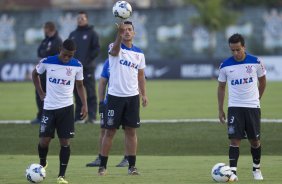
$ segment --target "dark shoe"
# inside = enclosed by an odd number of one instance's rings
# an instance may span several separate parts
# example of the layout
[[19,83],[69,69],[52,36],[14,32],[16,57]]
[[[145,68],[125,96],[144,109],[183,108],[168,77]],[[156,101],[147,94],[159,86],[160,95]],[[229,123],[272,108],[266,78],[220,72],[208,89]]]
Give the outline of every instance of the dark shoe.
[[139,175],[139,172],[138,172],[136,167],[134,166],[133,166],[129,168],[128,171],[128,175]]
[[86,164],[86,167],[99,167],[101,162],[100,158],[98,156],[94,161]]
[[34,119],[30,121],[32,122],[29,123],[34,124],[40,124],[41,122],[41,120],[37,118]]
[[106,174],[106,168],[104,167],[99,167],[98,171],[98,175],[101,176],[105,176]]
[[120,163],[115,166],[118,167],[128,167],[129,165],[128,160],[125,158],[123,158]]

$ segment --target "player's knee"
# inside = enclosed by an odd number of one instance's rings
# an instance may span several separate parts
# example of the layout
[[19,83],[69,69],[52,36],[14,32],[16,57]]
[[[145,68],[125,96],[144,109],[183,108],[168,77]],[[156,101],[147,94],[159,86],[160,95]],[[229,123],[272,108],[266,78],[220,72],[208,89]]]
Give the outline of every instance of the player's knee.
[[134,128],[125,128],[125,135],[128,137],[135,137],[136,135],[136,129]]
[[254,140],[250,141],[251,143],[251,147],[255,148],[259,148],[260,146],[260,141],[258,140]]
[[107,138],[111,138],[111,140],[114,136],[116,132],[116,129],[108,129],[105,131],[105,135]]

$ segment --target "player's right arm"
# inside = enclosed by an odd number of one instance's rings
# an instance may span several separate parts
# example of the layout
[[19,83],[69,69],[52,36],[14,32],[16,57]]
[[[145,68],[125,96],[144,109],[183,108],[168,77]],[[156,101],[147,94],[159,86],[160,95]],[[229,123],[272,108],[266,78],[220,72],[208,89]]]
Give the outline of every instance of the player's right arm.
[[37,92],[40,97],[41,100],[43,101],[46,95],[46,94],[43,90],[41,84],[39,74],[35,68],[32,73],[32,76],[33,82],[35,86]]
[[100,103],[104,102],[106,90],[107,82],[108,84],[108,79],[103,77],[102,76],[99,80],[98,89],[99,101]]
[[223,109],[225,94],[225,92],[226,82],[220,82],[219,80],[217,93],[218,101],[218,112],[219,112],[218,116],[221,123],[225,123],[226,119],[225,113]]
[[110,48],[109,54],[112,56],[117,56],[119,54],[122,40],[122,35],[124,32],[125,31],[123,22],[120,23],[115,25],[117,25],[117,31],[118,29],[117,35],[115,41],[112,46],[112,48]]
[[43,101],[46,95],[47,94],[43,91],[40,80],[39,75],[45,72],[46,70],[44,62],[47,58],[42,58],[44,59],[41,59],[38,65],[37,64],[34,70],[33,69],[32,76],[33,82],[37,91],[38,95],[39,95],[41,100]]

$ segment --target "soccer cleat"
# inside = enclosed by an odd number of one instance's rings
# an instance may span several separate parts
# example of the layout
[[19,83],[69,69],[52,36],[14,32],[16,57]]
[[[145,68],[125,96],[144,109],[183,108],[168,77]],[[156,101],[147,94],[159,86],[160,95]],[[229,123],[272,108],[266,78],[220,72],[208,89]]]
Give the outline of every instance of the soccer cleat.
[[106,168],[102,166],[103,167],[99,167],[98,171],[98,175],[101,176],[105,176],[106,174]]
[[63,176],[59,176],[57,179],[57,184],[68,184],[68,181],[64,179],[64,177]]
[[45,166],[42,167],[45,169],[48,167],[48,161],[46,159],[46,163]]
[[131,166],[128,170],[128,175],[139,175],[139,172],[138,172],[136,167],[135,166]]
[[86,167],[99,167],[101,162],[100,157],[99,159],[99,155],[94,161],[86,164]]
[[117,167],[128,167],[129,163],[127,159],[125,158],[124,157],[120,163],[115,166]]
[[260,169],[255,169],[257,170],[253,171],[253,174],[254,180],[263,180],[263,177]]
[[232,173],[228,181],[229,182],[234,182],[238,181],[238,179],[237,175],[233,173],[233,175]]

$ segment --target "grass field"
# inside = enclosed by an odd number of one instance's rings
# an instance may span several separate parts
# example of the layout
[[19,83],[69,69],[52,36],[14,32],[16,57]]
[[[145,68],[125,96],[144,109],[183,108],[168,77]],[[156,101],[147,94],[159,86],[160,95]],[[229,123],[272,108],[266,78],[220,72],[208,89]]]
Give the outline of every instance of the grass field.
[[[104,177],[97,176],[97,168],[86,168],[84,164],[93,158],[89,156],[71,156],[71,158],[66,176],[70,184],[92,184],[96,183],[107,184],[186,184],[209,184],[216,183],[211,180],[210,172],[213,165],[218,162],[227,162],[227,158],[224,156],[147,156],[138,156],[138,163],[141,176],[128,176],[126,168],[117,168],[113,166],[122,158],[118,156],[113,156],[109,158],[108,175]],[[238,170],[239,184],[256,184],[260,183],[269,184],[281,184],[281,164],[282,158],[278,156],[265,156],[263,162],[264,167],[263,172],[265,180],[261,182],[254,182],[250,169],[251,165],[251,158],[248,156],[241,156],[239,161],[240,169]],[[18,156],[0,155],[0,170],[6,173],[0,176],[0,184],[21,184],[26,183],[24,176],[25,170],[28,165],[38,158],[35,156]],[[43,184],[55,184],[58,170],[58,160],[57,156],[48,156],[49,164],[47,170],[47,177]]]
[[[71,144],[72,153],[67,173],[67,177],[70,183],[77,184],[91,184],[95,183],[114,184],[132,183],[137,184],[199,184],[215,183],[210,178],[210,170],[215,163],[222,162],[228,163],[228,143],[226,132],[226,126],[216,123],[183,123],[169,124],[161,123],[159,124],[143,124],[138,131],[139,144],[138,149],[137,165],[142,175],[135,177],[126,176],[126,168],[117,168],[113,166],[121,159],[124,147],[122,130],[117,132],[110,155],[108,173],[107,177],[97,177],[97,168],[86,168],[85,164],[95,158],[97,153],[97,143],[100,129],[98,124],[76,124],[76,135]],[[202,118],[217,118],[216,81],[148,81],[147,89],[150,102],[149,106],[141,111],[142,119],[169,119]],[[24,124],[0,124],[0,172],[0,184],[16,184],[27,183],[24,176],[25,170],[29,164],[38,162],[37,150],[38,134],[38,125]],[[262,168],[265,180],[261,182],[254,182],[251,173],[251,157],[247,141],[243,141],[240,148],[240,156],[238,170],[239,183],[244,184],[262,183],[267,184],[280,184],[282,153],[281,141],[282,124],[272,123],[263,123],[262,128],[262,143],[263,147]],[[29,120],[35,117],[36,110],[33,84],[29,83],[0,83],[0,120]],[[282,86],[280,82],[272,82],[267,84],[267,89],[262,100],[262,118],[281,119],[282,100],[281,96]],[[55,182],[58,170],[58,156],[59,149],[58,140],[54,139],[50,146],[48,158],[49,164],[47,171],[47,178],[43,183],[50,184]]]
[[[141,119],[174,119],[197,118],[217,118],[217,99],[216,95],[217,87],[217,82],[214,80],[199,81],[193,80],[173,80],[169,81],[147,81],[147,93],[149,100],[149,106],[146,108],[141,108]],[[30,120],[34,118],[36,111],[34,88],[33,84],[30,82],[25,83],[0,83],[0,101],[2,105],[0,107],[0,120]],[[282,119],[282,115],[281,111],[282,107],[282,99],[281,95],[282,87],[281,82],[268,82],[265,94],[262,99],[262,118],[277,119]]]

